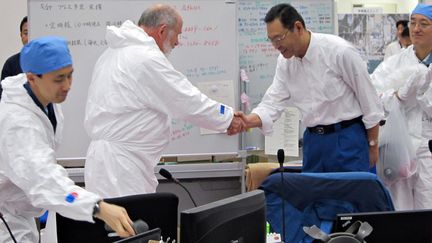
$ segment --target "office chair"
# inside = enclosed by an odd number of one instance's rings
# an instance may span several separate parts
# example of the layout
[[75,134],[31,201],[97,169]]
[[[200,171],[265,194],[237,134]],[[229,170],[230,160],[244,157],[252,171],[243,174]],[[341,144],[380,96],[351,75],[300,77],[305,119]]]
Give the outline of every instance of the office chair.
[[[172,239],[177,239],[178,198],[177,196],[171,193],[152,193],[114,198],[104,199],[104,201],[125,207],[132,221],[140,219],[144,220],[148,224],[149,229],[160,228],[161,234],[165,240],[168,236]],[[119,239],[118,237],[109,238],[104,227],[104,222],[97,219],[95,224],[83,221],[77,221],[69,219],[58,214],[56,215],[57,227],[57,238],[59,243],[92,243],[97,242],[99,243],[112,242]]]
[[282,201],[282,197],[284,201],[285,223],[285,242],[289,243],[306,242],[311,242],[314,240],[303,232],[303,226],[310,226],[315,225],[325,232],[330,233],[332,228],[333,222],[336,218],[336,214],[342,213],[361,212],[384,211],[395,211],[390,195],[384,186],[375,174],[364,172],[337,172],[333,173],[284,173],[284,184],[281,188],[281,177],[279,173],[271,174],[262,184],[260,189],[264,190],[266,196],[267,214],[267,219],[273,231],[282,233]]

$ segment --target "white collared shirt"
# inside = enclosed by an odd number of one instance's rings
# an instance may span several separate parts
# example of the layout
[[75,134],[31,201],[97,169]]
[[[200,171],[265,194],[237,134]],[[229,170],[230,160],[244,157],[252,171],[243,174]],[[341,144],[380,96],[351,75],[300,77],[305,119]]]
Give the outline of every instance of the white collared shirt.
[[300,110],[302,123],[307,127],[332,124],[362,116],[366,129],[373,127],[384,117],[382,105],[372,84],[365,63],[352,45],[341,38],[334,35],[311,33],[311,40],[307,52],[303,58],[293,57],[286,59],[282,55],[278,56],[276,71],[273,82],[264,96],[261,103],[251,112],[258,115],[262,122],[262,129],[264,134],[271,134],[273,122],[277,120],[287,106],[295,106]]

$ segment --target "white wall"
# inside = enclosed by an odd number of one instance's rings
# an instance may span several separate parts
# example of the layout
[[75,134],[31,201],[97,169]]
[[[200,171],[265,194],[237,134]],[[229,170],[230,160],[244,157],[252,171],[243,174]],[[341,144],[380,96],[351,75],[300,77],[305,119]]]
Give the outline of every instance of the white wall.
[[[0,69],[8,57],[20,51],[22,46],[19,34],[19,26],[20,22],[25,15],[27,15],[27,0],[0,0],[0,9],[2,10],[2,14],[0,14],[0,28],[1,32],[0,45]],[[377,4],[382,3],[387,4],[395,3],[397,6],[397,13],[409,13],[415,7],[419,0],[335,0],[336,2],[338,13],[350,13],[352,10],[352,5],[360,3],[371,4]],[[420,2],[428,3],[432,4],[432,0],[420,0]]]
[[2,10],[0,16],[0,30],[1,34],[0,41],[0,72],[3,65],[7,58],[16,53],[19,52],[22,47],[22,44],[20,36],[19,27],[21,21],[23,17],[27,15],[27,0],[0,0],[0,9]]
[[[388,7],[392,4],[396,4],[396,9],[395,13],[408,13],[412,11],[419,1],[417,0],[336,0],[337,12],[338,13],[351,13],[353,4],[368,4],[374,6],[372,7],[376,7],[376,5],[382,4],[384,7],[384,13],[391,13],[391,11],[386,11],[386,6]],[[426,0],[431,2],[432,0]]]

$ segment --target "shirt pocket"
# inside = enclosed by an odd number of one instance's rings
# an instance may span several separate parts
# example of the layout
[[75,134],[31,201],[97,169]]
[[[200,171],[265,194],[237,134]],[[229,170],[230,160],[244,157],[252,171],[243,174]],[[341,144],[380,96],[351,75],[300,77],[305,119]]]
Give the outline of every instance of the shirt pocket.
[[333,101],[338,99],[342,96],[343,96],[346,91],[347,86],[341,76],[337,75],[333,70],[327,69],[324,73],[324,75],[320,78],[321,88],[322,93],[324,100]]

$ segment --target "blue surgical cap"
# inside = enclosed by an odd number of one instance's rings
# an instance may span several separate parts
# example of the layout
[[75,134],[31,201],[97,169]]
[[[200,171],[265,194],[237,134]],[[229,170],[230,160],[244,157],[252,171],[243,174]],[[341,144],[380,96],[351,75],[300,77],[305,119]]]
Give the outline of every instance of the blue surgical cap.
[[428,4],[425,4],[419,3],[413,11],[411,15],[418,14],[424,15],[426,17],[430,20],[432,20],[432,5]]
[[31,41],[22,48],[20,56],[20,64],[23,72],[30,72],[36,74],[43,74],[58,70],[65,67],[72,65],[72,60],[67,44],[66,40],[60,37],[52,36],[48,36],[35,39]]

